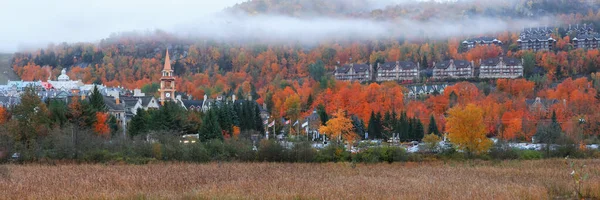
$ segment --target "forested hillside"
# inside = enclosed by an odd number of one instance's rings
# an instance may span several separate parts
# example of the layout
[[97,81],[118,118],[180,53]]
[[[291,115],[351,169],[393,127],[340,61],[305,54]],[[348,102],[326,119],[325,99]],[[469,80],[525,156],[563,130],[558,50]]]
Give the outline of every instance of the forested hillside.
[[[411,39],[396,37],[367,40],[353,40],[342,38],[310,45],[292,41],[288,43],[267,43],[224,40],[196,37],[184,37],[161,31],[150,33],[127,33],[115,34],[97,43],[58,44],[34,51],[16,53],[11,63],[14,70],[23,80],[43,80],[56,77],[62,68],[68,68],[70,77],[89,83],[96,83],[133,89],[159,82],[166,49],[170,52],[175,72],[178,91],[199,100],[205,93],[209,96],[226,95],[251,96],[260,104],[266,103],[273,118],[297,119],[309,115],[316,107],[326,116],[345,109],[354,119],[355,124],[366,123],[374,119],[382,120],[381,116],[404,113],[409,118],[417,118],[427,125],[432,115],[443,128],[447,111],[454,106],[472,104],[482,105],[485,130],[491,135],[501,135],[509,139],[530,139],[536,131],[537,121],[550,121],[551,111],[537,112],[528,109],[526,99],[545,98],[563,100],[569,103],[552,105],[563,128],[570,133],[580,132],[597,133],[598,124],[574,125],[577,119],[600,119],[596,106],[583,108],[584,105],[596,105],[596,89],[600,89],[599,76],[591,74],[597,71],[600,64],[600,50],[574,49],[569,36],[561,30],[560,25],[600,21],[600,11],[593,9],[599,4],[554,0],[493,2],[489,4],[473,2],[445,3],[424,2],[364,10],[364,1],[356,0],[348,2],[326,1],[293,1],[252,1],[235,6],[227,11],[240,9],[251,14],[279,14],[297,17],[305,17],[314,14],[352,19],[361,18],[389,20],[404,18],[426,21],[435,18],[457,18],[483,16],[494,16],[500,18],[535,18],[540,15],[553,16],[558,20],[557,31],[552,37],[558,39],[555,51],[519,51],[516,47],[519,32],[509,30],[487,34],[503,41],[503,46],[480,46],[467,51],[459,46],[462,40],[479,35],[454,36],[442,39],[423,38]],[[375,64],[387,61],[417,61],[423,69],[431,69],[434,62],[450,59],[463,59],[479,63],[480,59],[492,58],[500,55],[523,59],[526,79],[510,80],[484,80],[477,83],[462,82],[447,89],[443,94],[407,101],[403,94],[404,88],[393,82],[364,84],[335,81],[330,73],[337,63],[362,63]],[[425,75],[417,81],[422,84],[435,81]],[[393,123],[388,122],[386,131],[394,130]],[[576,79],[570,77],[589,77]]]

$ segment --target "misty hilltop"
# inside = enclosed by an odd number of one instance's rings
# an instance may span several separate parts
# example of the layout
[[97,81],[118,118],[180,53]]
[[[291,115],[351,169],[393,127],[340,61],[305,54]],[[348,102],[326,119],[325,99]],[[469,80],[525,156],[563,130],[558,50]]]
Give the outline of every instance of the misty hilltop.
[[264,14],[311,18],[317,16],[340,17],[350,17],[381,20],[408,19],[428,20],[433,19],[452,19],[470,17],[527,18],[536,18],[561,14],[569,14],[578,13],[582,11],[595,10],[599,8],[597,2],[593,1],[535,0],[493,0],[480,2],[473,0],[331,0],[327,1],[319,0],[251,0],[225,9],[230,12],[243,12],[252,15],[259,15]]

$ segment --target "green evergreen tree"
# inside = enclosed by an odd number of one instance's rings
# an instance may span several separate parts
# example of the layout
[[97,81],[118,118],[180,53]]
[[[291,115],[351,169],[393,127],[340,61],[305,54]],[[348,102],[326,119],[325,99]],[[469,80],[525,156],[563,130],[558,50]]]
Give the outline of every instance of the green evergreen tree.
[[415,118],[415,130],[414,137],[413,139],[417,141],[421,141],[423,139],[424,135],[424,127],[422,122],[417,118]]
[[111,115],[109,121],[108,120],[109,127],[111,131],[112,136],[117,136],[118,134],[119,129],[120,129],[118,125],[117,120],[115,116]]
[[318,114],[322,125],[326,125],[326,123],[329,119],[329,118],[326,112],[325,107],[325,106],[321,104],[317,106],[317,114]]
[[94,110],[93,114],[95,115],[95,112],[105,112],[107,109],[104,100],[103,96],[98,89],[97,86],[94,86],[94,88],[89,98],[90,108]]
[[50,118],[54,125],[58,125],[58,126],[62,127],[68,122],[67,115],[68,108],[64,101],[54,99],[49,102],[48,110],[49,109],[50,114]]
[[441,136],[441,134],[437,126],[435,119],[433,115],[431,115],[430,120],[429,126],[428,129],[428,133],[430,134],[434,134],[440,136]]
[[144,109],[138,108],[138,109],[135,116],[131,119],[127,128],[128,135],[133,138],[134,137],[138,135],[141,135],[146,133],[148,129],[148,124],[149,114]]
[[200,128],[199,135],[201,141],[208,141],[214,139],[219,139],[223,140],[222,130],[220,125],[218,121],[218,117],[216,112],[214,109],[210,109],[204,117],[202,127]]

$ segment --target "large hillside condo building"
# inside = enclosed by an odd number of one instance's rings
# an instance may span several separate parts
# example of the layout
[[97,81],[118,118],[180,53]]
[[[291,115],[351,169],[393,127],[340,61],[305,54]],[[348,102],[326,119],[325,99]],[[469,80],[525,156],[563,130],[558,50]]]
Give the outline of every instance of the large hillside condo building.
[[474,74],[474,65],[472,61],[471,62],[464,60],[449,60],[441,62],[437,63],[434,63],[433,78],[437,79],[458,78],[473,78]]
[[540,51],[547,51],[551,50],[555,47],[556,41],[551,35],[554,31],[555,27],[545,27],[541,28],[526,28],[520,35],[519,39],[517,41],[519,50],[531,50],[535,52]]
[[376,81],[394,81],[415,80],[419,75],[419,64],[414,62],[406,61],[398,61],[394,62],[387,62],[382,64],[378,63],[377,70],[377,76]]
[[523,70],[522,61],[518,59],[514,58],[502,57],[495,57],[497,58],[492,58],[480,61],[480,67],[479,78],[515,78],[523,76]]
[[468,39],[462,42],[463,47],[464,47],[468,50],[469,50],[477,46],[483,46],[498,45],[502,45],[502,41],[498,40],[497,38],[491,37],[481,37],[477,38],[474,38]]
[[600,34],[597,33],[594,29],[592,25],[582,24],[584,25],[577,25],[573,26],[569,25],[569,30],[568,28],[567,34],[572,37],[571,41],[573,45],[575,48],[592,49],[598,49],[598,44],[600,40]]
[[352,81],[367,81],[371,80],[371,75],[372,67],[371,65],[363,64],[347,64],[340,67],[336,66],[335,68],[334,75],[337,80]]

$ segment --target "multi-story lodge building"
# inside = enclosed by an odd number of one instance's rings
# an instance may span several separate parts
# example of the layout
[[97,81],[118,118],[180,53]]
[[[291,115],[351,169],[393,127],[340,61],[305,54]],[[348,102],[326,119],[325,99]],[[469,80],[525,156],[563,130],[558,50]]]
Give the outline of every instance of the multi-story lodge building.
[[382,64],[378,63],[377,70],[377,76],[376,81],[392,81],[409,80],[413,80],[419,77],[419,64],[414,62],[406,61],[397,61],[395,62],[387,62]]
[[501,57],[495,57],[497,58],[492,58],[480,61],[480,67],[479,78],[515,78],[523,76],[523,68],[521,60],[515,58]]
[[449,60],[441,62],[437,63],[434,63],[433,78],[437,79],[456,78],[473,78],[474,72],[474,63],[464,60]]
[[462,42],[463,47],[464,47],[468,50],[469,50],[477,46],[483,46],[498,45],[502,45],[502,41],[498,40],[497,38],[489,37],[481,37],[477,38],[474,38],[468,39]]
[[340,67],[336,66],[335,68],[334,75],[337,80],[354,81],[367,81],[371,79],[371,75],[372,67],[371,65],[363,64],[347,64]]
[[551,34],[553,33],[555,28],[551,27],[545,27],[541,28],[526,28],[520,35],[519,39],[517,41],[519,50],[531,50],[535,52],[540,51],[547,51],[552,50],[555,46],[556,40],[552,38]]
[[576,37],[572,39],[572,41],[574,48],[594,49],[596,49],[598,48],[598,44],[600,40],[600,34],[595,34],[591,35],[585,34],[587,35],[579,35]]

